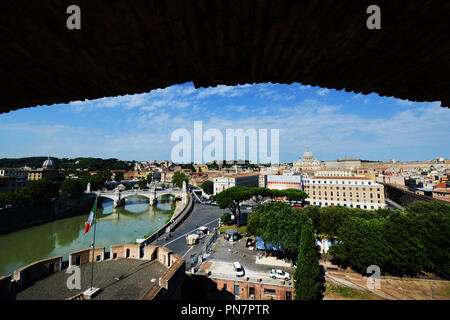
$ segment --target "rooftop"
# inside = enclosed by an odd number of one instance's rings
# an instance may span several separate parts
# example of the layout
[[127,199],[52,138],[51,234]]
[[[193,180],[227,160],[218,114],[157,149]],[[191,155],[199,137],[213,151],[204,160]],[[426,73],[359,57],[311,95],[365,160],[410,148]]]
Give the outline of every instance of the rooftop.
[[367,180],[371,181],[371,179],[367,177],[363,177],[347,176],[336,177],[330,176],[313,176],[315,177],[310,179],[330,179],[347,180]]
[[[93,298],[96,300],[135,300],[142,298],[153,286],[158,285],[158,279],[169,269],[156,260],[151,261],[134,259],[120,259],[118,260],[110,260],[94,263],[94,287],[101,287],[101,292]],[[68,279],[71,275],[64,270],[51,275],[46,278],[35,283],[16,295],[16,300],[63,300],[81,293],[89,288],[91,276],[91,263],[80,265],[81,273],[81,289],[68,289],[66,284]],[[114,279],[118,275],[124,276],[119,280]]]

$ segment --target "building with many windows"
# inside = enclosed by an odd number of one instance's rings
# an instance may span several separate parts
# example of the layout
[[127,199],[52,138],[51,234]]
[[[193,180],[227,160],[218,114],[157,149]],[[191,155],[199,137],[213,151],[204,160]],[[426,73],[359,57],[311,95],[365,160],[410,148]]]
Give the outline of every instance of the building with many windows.
[[214,195],[230,187],[236,186],[259,187],[259,174],[234,174],[236,175],[218,177],[214,178]]
[[385,203],[384,186],[375,182],[369,178],[363,177],[325,177],[316,176],[303,179],[304,190],[309,196],[306,200],[309,204],[321,207],[339,205],[351,208],[359,208],[372,210],[386,207]]

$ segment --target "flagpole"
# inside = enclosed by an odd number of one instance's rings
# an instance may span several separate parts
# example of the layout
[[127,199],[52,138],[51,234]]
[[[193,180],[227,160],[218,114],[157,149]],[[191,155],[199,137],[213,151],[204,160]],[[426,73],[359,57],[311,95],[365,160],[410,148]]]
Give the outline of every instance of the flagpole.
[[94,252],[95,244],[96,226],[97,207],[97,203],[98,195],[97,193],[94,206],[94,230],[92,248],[92,258],[91,277],[91,283],[90,287],[92,291],[93,285],[93,281],[94,263]]

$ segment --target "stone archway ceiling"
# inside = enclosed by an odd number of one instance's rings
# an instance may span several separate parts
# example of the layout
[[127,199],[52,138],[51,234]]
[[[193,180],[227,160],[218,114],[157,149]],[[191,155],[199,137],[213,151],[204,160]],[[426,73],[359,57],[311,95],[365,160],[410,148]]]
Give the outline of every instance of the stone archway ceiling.
[[[179,83],[193,81],[196,87],[268,82],[277,83],[299,82],[303,84],[367,94],[371,93],[416,101],[441,101],[442,106],[450,107],[450,1],[339,1],[237,0],[171,0],[143,1],[77,0],[72,1],[50,0],[9,0],[0,2],[0,113],[26,107],[145,92]],[[70,32],[66,27],[66,7],[74,3],[81,7],[82,30]],[[381,8],[382,30],[370,30],[366,29],[366,7],[376,2]]]

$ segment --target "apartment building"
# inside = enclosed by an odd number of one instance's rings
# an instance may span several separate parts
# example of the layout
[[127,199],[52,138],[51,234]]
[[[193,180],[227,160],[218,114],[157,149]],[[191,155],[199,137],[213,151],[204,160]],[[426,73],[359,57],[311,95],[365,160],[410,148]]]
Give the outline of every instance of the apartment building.
[[230,187],[236,186],[259,187],[259,174],[236,174],[234,175],[218,177],[214,178],[214,195]]
[[383,185],[379,184],[368,178],[364,177],[333,177],[316,176],[303,179],[304,190],[309,196],[306,200],[312,205],[323,207],[324,206],[330,206],[339,205],[351,208],[358,208],[372,210],[380,208],[385,208],[385,198]]

